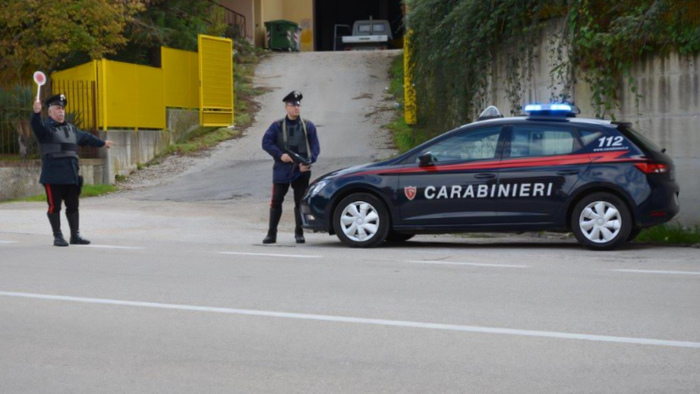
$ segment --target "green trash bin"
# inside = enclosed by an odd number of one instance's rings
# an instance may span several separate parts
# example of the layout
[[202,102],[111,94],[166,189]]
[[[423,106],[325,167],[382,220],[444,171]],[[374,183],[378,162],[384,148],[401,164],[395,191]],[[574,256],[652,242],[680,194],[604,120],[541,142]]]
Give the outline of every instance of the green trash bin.
[[267,45],[268,49],[274,50],[299,51],[300,43],[299,41],[301,28],[295,23],[287,20],[277,20],[265,22]]

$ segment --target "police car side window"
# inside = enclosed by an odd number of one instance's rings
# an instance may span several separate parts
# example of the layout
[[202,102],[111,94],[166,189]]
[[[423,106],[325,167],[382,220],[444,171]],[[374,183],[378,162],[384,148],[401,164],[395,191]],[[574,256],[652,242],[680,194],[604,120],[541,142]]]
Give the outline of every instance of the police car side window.
[[591,149],[586,149],[591,147],[598,142],[598,140],[605,134],[600,130],[593,130],[579,129],[578,131],[584,150],[589,150]]
[[578,149],[578,143],[571,128],[556,126],[546,126],[534,125],[532,126],[514,126],[510,147],[510,157],[524,157],[547,156],[569,154]]
[[501,127],[492,127],[483,129],[471,130],[461,133],[441,141],[426,148],[423,153],[429,152],[433,155],[433,160],[440,163],[445,162],[477,160],[490,159],[495,159]]

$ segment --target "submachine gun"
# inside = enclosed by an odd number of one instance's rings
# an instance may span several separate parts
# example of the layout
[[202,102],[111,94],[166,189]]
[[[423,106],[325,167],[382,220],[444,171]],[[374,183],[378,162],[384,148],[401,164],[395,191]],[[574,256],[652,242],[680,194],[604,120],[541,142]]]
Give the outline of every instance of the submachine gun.
[[290,156],[290,157],[295,165],[292,169],[292,173],[294,170],[294,168],[298,167],[298,165],[302,164],[309,167],[311,166],[311,161],[288,148],[286,148],[286,147],[282,149],[284,153],[285,153]]

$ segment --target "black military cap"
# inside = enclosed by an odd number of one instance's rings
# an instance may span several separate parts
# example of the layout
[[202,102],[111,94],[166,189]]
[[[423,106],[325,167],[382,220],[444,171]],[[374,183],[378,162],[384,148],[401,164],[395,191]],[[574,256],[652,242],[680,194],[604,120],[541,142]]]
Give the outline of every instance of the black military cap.
[[58,94],[50,97],[43,102],[47,106],[45,107],[50,107],[53,105],[59,105],[63,107],[65,107],[67,103],[66,95],[62,94]]
[[283,98],[283,102],[287,103],[298,104],[299,104],[303,97],[302,93],[298,91],[293,91]]

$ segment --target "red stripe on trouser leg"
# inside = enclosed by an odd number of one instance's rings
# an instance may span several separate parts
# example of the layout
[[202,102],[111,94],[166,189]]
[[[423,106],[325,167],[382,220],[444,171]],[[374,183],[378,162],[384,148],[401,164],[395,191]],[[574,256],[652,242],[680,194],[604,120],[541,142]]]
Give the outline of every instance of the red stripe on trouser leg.
[[273,182],[272,193],[272,195],[270,203],[270,208],[273,208],[274,200],[275,190],[275,186]]
[[55,207],[53,196],[51,189],[51,187],[48,183],[45,187],[47,195],[47,199],[49,204],[49,208],[48,213],[54,213]]

